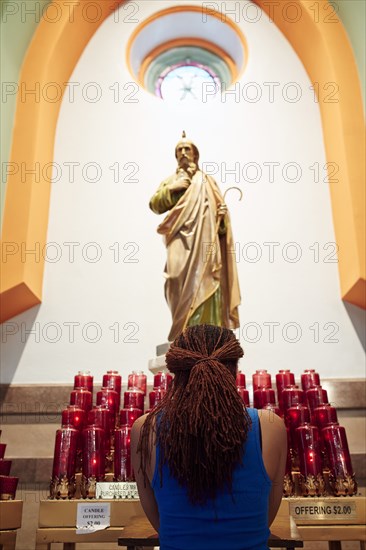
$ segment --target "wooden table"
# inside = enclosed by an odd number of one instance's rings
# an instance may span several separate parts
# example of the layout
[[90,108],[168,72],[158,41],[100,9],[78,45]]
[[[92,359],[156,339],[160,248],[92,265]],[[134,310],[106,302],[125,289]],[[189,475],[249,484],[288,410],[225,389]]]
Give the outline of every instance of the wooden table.
[[342,550],[342,542],[349,541],[355,541],[359,542],[360,550],[365,550],[366,548],[365,544],[366,538],[366,525],[328,525],[324,526],[318,525],[313,525],[309,526],[298,526],[298,530],[305,541],[328,541],[328,550]]
[[15,550],[16,546],[16,542],[17,532],[16,530],[1,530],[0,533],[0,548],[3,550]]
[[22,514],[23,502],[19,500],[8,500],[6,501],[0,501],[0,548],[3,550],[15,550],[16,546],[17,529],[21,528]]
[[[365,550],[366,534],[366,498],[363,496],[356,496],[352,497],[344,497],[336,498],[332,497],[306,498],[296,498],[283,499],[280,508],[281,513],[286,513],[287,506],[287,513],[293,517],[301,537],[305,541],[324,541],[328,542],[328,550],[342,550],[342,541],[358,541],[361,550]],[[297,515],[297,511],[306,506],[314,508],[320,504],[325,504],[329,507],[337,505],[343,509],[347,504],[354,507],[354,514],[348,516],[330,515],[324,517],[320,517],[315,514],[305,516]]]
[[[136,550],[136,547],[142,546],[147,547],[152,547],[159,546],[159,539],[157,533],[146,518],[137,518],[132,525],[126,526],[121,537],[118,538],[118,545],[127,547],[128,550]],[[303,542],[301,541],[299,533],[292,518],[284,515],[278,515],[275,520],[272,526],[272,532],[267,544],[272,548],[286,548],[290,550],[303,547]]]

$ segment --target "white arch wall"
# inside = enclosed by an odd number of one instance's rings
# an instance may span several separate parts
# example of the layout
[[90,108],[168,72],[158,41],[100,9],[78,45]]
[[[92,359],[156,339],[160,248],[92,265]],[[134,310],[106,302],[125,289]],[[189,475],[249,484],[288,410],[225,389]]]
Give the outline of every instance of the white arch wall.
[[[133,82],[125,63],[125,49],[129,36],[138,23],[131,22],[130,12],[123,7],[101,26],[86,48],[71,78],[74,94],[70,91],[64,98],[58,125],[54,160],[60,166],[52,188],[49,233],[49,256],[59,255],[59,259],[46,265],[43,302],[38,311],[27,312],[12,320],[13,335],[3,334],[2,382],[25,383],[69,382],[79,368],[90,368],[98,381],[107,368],[117,368],[124,377],[134,368],[147,370],[147,361],[155,355],[155,346],[165,341],[170,327],[170,315],[163,296],[165,249],[155,230],[161,219],[148,210],[148,202],[161,180],[175,170],[174,147],[182,129],[198,144],[202,163],[211,171],[217,162],[215,177],[223,190],[233,184],[243,188],[244,200],[238,203],[234,191],[226,197],[232,217],[242,295],[240,339],[246,351],[242,366],[250,375],[257,368],[266,368],[274,374],[280,368],[290,367],[296,374],[309,367],[317,368],[323,377],[362,377],[364,372],[362,348],[340,298],[337,264],[331,262],[334,238],[328,184],[324,180],[326,163],[319,110],[303,66],[286,40],[265,14],[255,24],[242,19],[240,26],[248,41],[249,63],[238,86],[239,96],[227,95],[226,102],[219,100],[195,107],[169,105],[139,89]],[[133,19],[140,21],[155,11],[179,2],[153,2],[135,3],[139,8]],[[301,90],[302,96],[297,102],[286,101],[281,93]],[[96,172],[91,163],[97,163],[100,177],[94,184],[82,177],[93,178]],[[289,182],[295,173],[294,166],[303,173],[298,182]],[[252,181],[256,165],[263,172],[258,182]],[[257,89],[262,95],[257,103],[248,100]],[[224,173],[239,165],[240,177]],[[269,181],[271,163],[276,163],[273,181]],[[102,93],[99,101],[92,102],[95,89]],[[296,263],[290,261],[296,251],[302,256]],[[99,261],[91,262],[94,252],[102,253]],[[113,182],[118,165],[120,170],[120,182]],[[320,181],[314,176],[319,166]],[[250,261],[259,253],[258,262]],[[74,165],[74,182],[70,177]]]

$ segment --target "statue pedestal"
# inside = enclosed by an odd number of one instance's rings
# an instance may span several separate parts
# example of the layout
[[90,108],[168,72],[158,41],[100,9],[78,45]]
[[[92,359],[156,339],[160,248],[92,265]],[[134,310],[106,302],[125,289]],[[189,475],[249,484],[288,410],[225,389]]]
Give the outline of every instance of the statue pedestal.
[[160,371],[167,372],[165,360],[165,354],[169,348],[170,344],[169,341],[165,343],[161,344],[156,347],[156,357],[149,360],[148,365],[149,371],[154,374]]

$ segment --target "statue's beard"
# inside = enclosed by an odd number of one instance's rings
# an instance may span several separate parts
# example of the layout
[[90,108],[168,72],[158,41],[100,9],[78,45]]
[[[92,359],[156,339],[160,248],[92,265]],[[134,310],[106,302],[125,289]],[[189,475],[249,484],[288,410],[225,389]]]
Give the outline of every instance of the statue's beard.
[[178,167],[177,172],[178,172],[182,170],[186,172],[189,176],[191,179],[195,173],[196,173],[198,169],[198,165],[196,163],[192,162],[188,162],[183,164],[183,163]]

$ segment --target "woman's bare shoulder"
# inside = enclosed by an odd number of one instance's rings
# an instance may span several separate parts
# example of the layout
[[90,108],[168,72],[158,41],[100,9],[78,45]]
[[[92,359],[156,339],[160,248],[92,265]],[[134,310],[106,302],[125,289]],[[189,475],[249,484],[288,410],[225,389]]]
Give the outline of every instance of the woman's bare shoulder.
[[287,446],[287,433],[284,420],[270,410],[263,409],[258,411],[259,416],[262,435],[263,447],[267,447],[266,443],[270,446],[272,450],[278,449],[279,450]]
[[259,409],[258,414],[261,426],[268,426],[273,429],[281,431],[286,432],[285,425],[283,419],[276,414],[272,411],[267,409]]

